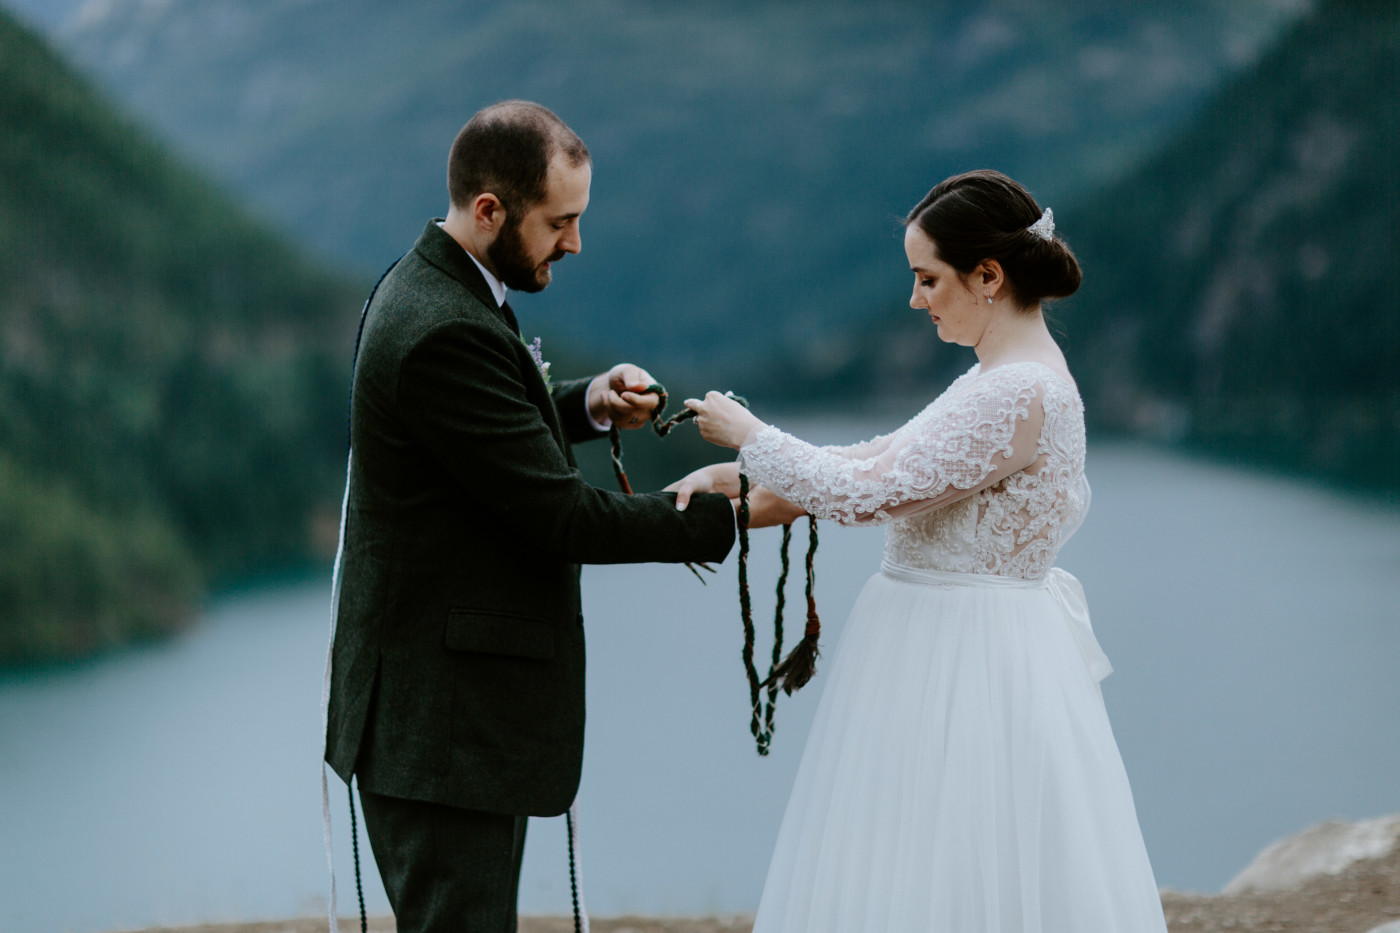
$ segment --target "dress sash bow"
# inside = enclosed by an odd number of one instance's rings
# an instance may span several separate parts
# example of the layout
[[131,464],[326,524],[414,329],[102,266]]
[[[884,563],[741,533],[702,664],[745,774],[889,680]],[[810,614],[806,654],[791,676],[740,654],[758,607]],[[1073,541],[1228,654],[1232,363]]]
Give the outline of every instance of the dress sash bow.
[[1093,632],[1087,605],[1082,586],[1076,577],[1061,568],[1054,567],[1045,576],[1045,585],[1060,608],[1089,671],[1095,682],[1100,682],[1113,671],[1111,663],[1099,644]]

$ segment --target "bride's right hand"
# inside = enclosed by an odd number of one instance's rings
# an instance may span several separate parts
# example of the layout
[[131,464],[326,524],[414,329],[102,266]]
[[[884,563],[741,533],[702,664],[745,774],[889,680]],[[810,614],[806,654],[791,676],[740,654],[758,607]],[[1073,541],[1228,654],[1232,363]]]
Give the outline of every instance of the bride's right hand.
[[739,494],[738,463],[731,462],[711,465],[697,470],[666,487],[663,491],[677,493],[676,508],[681,511],[687,507],[692,496],[697,493],[720,493],[731,499],[737,498]]
[[[749,499],[749,519],[746,527],[753,529],[790,524],[807,513],[802,507],[785,499],[763,486],[759,485],[751,488]],[[739,504],[736,499],[733,504],[737,511]]]

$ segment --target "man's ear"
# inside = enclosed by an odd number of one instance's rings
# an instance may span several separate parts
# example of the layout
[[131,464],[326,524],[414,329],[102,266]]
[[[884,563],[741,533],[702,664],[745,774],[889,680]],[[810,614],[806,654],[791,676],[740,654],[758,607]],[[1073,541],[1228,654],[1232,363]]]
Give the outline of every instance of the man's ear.
[[504,224],[506,219],[506,210],[497,196],[488,192],[482,192],[473,200],[471,212],[474,224],[483,232],[494,236]]

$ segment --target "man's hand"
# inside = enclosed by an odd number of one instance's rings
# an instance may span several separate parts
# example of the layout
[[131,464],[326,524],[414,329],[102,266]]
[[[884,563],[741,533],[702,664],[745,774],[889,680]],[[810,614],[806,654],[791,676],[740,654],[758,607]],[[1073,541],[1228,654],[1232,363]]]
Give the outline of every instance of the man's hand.
[[[749,528],[758,528],[789,524],[807,513],[803,508],[779,496],[766,487],[760,485],[750,487],[748,499],[749,507]],[[738,507],[737,496],[733,501],[734,507]]]
[[657,381],[644,369],[629,363],[620,363],[591,380],[588,390],[588,409],[594,420],[601,424],[612,423],[623,429],[635,429],[648,423],[659,402],[659,397],[654,394],[642,394]]
[[758,428],[765,427],[764,423],[736,401],[716,391],[709,391],[703,400],[687,399],[684,405],[698,414],[695,420],[703,439],[719,446],[739,449],[750,434]]
[[692,496],[697,493],[721,493],[734,500],[739,494],[738,465],[732,462],[712,465],[697,470],[666,487],[663,491],[677,493],[676,510],[683,510],[687,507]]

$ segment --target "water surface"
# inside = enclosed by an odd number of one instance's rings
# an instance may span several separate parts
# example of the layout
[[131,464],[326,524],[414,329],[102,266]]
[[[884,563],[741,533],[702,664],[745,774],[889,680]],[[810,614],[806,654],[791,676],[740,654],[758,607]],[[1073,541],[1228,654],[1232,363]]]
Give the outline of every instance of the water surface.
[[[1306,486],[1133,448],[1094,447],[1090,454],[1092,513],[1059,562],[1084,582],[1096,630],[1116,669],[1103,688],[1160,885],[1196,890],[1217,890],[1265,844],[1317,821],[1400,812],[1399,706],[1400,512]],[[0,691],[0,929],[52,933],[318,913],[326,901],[319,804],[320,688],[327,630],[328,584],[320,580],[220,595],[198,627],[181,638],[77,667],[6,677]],[[585,892],[597,914],[752,912],[822,680],[781,705],[772,756],[758,759],[749,738],[733,556],[707,588],[673,566],[590,567],[584,575],[590,651],[587,757],[581,793]],[[825,643],[832,647],[855,594],[879,561],[881,530],[824,527],[817,573]],[[564,913],[570,902],[562,820],[534,820],[520,895],[524,911]],[[341,909],[354,906],[345,788],[331,777]],[[767,620],[776,570],[776,531],[756,533],[753,566],[759,620]],[[372,912],[388,910],[371,862],[365,885]]]

